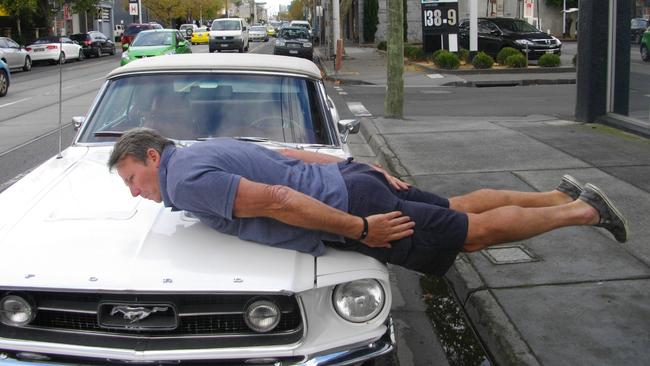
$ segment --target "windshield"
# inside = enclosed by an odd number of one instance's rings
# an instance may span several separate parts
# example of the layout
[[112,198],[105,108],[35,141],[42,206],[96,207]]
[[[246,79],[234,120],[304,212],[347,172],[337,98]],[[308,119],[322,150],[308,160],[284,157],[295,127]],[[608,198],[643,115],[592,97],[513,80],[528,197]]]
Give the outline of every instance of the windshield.
[[33,42],[33,44],[44,44],[55,43],[59,43],[60,41],[58,37],[42,37],[44,38],[40,38]]
[[240,21],[238,20],[216,20],[218,21],[214,21],[211,30],[240,30]]
[[307,39],[309,38],[309,34],[305,29],[301,28],[284,28],[280,33],[279,38],[288,39]]
[[97,107],[88,120],[79,142],[96,142],[115,141],[120,132],[136,127],[154,128],[167,137],[180,140],[192,140],[223,136],[242,137],[258,137],[281,142],[331,145],[336,143],[334,131],[327,128],[324,109],[316,82],[298,77],[250,74],[150,74],[125,77],[110,81],[101,97]]
[[170,32],[142,32],[137,35],[131,46],[154,46],[169,45],[173,45],[174,34]]
[[252,27],[251,28],[252,31],[262,32],[266,32],[266,26],[254,26]]
[[295,23],[290,25],[293,27],[301,27],[307,29],[311,28],[310,27],[308,23]]
[[539,32],[541,31],[525,21],[521,20],[507,20],[491,19],[494,23],[498,25],[502,30],[506,30],[515,32],[528,33]]

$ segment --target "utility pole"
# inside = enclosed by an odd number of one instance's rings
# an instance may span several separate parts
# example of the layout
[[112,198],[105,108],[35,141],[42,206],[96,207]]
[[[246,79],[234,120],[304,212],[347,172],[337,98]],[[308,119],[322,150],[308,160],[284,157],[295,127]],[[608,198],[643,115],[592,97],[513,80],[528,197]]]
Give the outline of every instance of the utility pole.
[[387,87],[385,101],[385,117],[392,118],[403,119],[403,114],[404,84],[403,82],[404,60],[403,47],[403,7],[402,0],[387,0],[388,6],[388,25],[387,56]]

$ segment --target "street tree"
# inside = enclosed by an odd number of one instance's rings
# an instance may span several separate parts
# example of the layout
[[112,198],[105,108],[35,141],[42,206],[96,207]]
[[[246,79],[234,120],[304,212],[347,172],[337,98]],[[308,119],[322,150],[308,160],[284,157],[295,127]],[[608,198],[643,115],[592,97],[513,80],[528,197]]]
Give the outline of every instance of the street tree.
[[86,22],[85,27],[87,29],[91,29],[88,25],[88,20],[93,18],[87,14],[94,14],[98,8],[99,0],[75,0],[72,4],[72,11],[76,13],[84,13],[86,14],[85,18]]
[[403,78],[404,64],[403,21],[403,7],[402,0],[387,0],[388,4],[387,61],[387,87],[385,101],[385,116],[389,118],[395,118],[399,119],[403,118],[403,109],[404,87]]
[[0,6],[7,11],[10,16],[13,16],[16,22],[16,29],[18,33],[18,38],[22,39],[22,33],[21,20],[32,17],[36,13],[38,9],[38,4],[37,0],[0,0]]
[[304,9],[306,8],[306,4],[307,0],[292,0],[292,1],[289,7],[289,15],[290,19],[295,20],[299,20],[304,18]]

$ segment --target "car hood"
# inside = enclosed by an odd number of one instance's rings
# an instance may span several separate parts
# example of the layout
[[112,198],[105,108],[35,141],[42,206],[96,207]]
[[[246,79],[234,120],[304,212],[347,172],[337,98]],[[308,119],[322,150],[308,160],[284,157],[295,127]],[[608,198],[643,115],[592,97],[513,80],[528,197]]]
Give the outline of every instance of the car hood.
[[133,56],[154,55],[160,55],[175,49],[173,45],[163,45],[161,46],[130,46],[128,50],[127,50],[129,54]]
[[523,33],[519,32],[504,31],[504,35],[513,40],[524,39],[553,39],[551,38],[553,37],[546,33],[542,32],[527,32]]
[[[0,195],[0,250],[3,260],[0,270],[0,286],[5,287],[79,290],[83,291],[194,292],[275,292],[279,291],[298,292],[315,287],[317,274],[315,257],[294,251],[260,245],[216,232],[182,211],[172,212],[161,204],[139,198],[133,198],[118,175],[107,170],[106,163],[111,147],[87,147],[77,146],[66,149],[61,159],[51,159],[27,175]],[[355,271],[354,264],[344,265],[339,261],[332,261],[318,270],[321,275]]]

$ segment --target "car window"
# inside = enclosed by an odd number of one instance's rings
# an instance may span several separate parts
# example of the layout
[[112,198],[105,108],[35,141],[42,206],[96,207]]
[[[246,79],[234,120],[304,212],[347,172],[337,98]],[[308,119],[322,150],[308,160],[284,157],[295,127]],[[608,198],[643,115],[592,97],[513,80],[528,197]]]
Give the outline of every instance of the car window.
[[81,142],[115,141],[116,137],[96,134],[96,132],[123,131],[136,127],[156,128],[167,137],[189,140],[223,136],[238,136],[261,137],[283,142],[333,144],[333,131],[328,130],[318,91],[318,84],[305,78],[285,76],[250,74],[230,74],[198,73],[181,75],[141,75],[125,77],[110,81],[97,108],[89,118],[87,126],[82,133]]
[[170,32],[155,32],[142,32],[137,35],[133,42],[132,46],[149,46],[172,45],[173,41],[174,34]]
[[280,38],[287,39],[304,39],[309,38],[309,35],[307,30],[306,29],[298,28],[284,28],[280,33]]
[[539,32],[539,30],[532,25],[525,21],[517,19],[511,19],[507,20],[495,20],[494,22],[502,29],[515,32],[529,33],[534,32]]
[[177,31],[176,34],[176,44],[178,45],[179,43],[184,41],[185,39],[181,33]]
[[59,43],[59,38],[55,37],[42,37],[44,38],[40,38],[35,41],[34,40],[34,44],[42,44],[55,43]]
[[212,25],[211,30],[241,30],[241,22],[238,20],[215,20]]
[[9,47],[9,45],[4,39],[0,39],[0,48],[5,48]]
[[14,41],[10,39],[5,39],[7,46],[14,48],[20,48],[20,45]]

